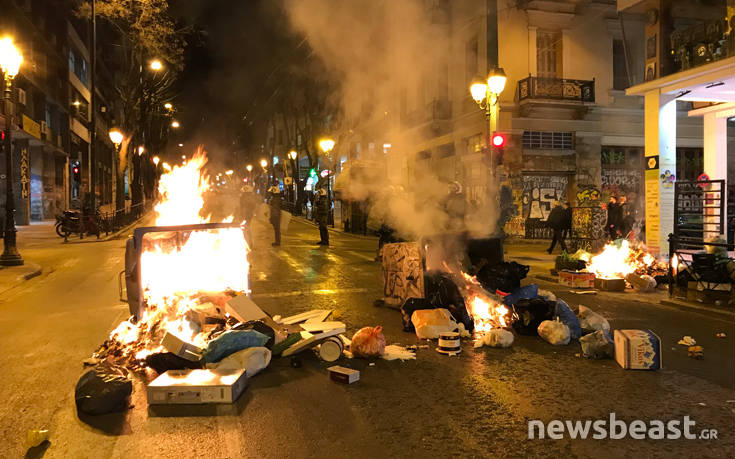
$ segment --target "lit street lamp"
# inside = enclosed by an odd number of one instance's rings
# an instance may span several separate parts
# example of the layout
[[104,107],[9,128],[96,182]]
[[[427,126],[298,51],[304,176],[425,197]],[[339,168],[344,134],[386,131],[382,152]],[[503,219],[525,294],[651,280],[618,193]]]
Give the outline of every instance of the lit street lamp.
[[4,250],[0,258],[0,266],[17,266],[22,265],[24,261],[17,249],[16,238],[17,231],[15,227],[14,215],[15,211],[13,192],[12,144],[11,134],[13,113],[10,109],[13,79],[18,74],[23,58],[21,54],[14,44],[11,38],[5,37],[0,42],[0,67],[3,71],[5,84],[4,96],[5,100],[5,142],[4,146],[6,163],[5,171],[6,179],[6,213],[4,235]]
[[173,105],[170,103],[168,102],[164,104],[164,108],[168,110],[173,110]]
[[[329,169],[331,161],[327,161],[327,173],[326,177],[327,183],[327,194],[329,214],[328,220],[332,225],[333,228],[334,226],[333,216],[332,212],[331,191],[331,183],[330,171]],[[322,150],[328,158],[335,145],[335,141],[330,138],[325,138],[319,141],[319,145]]]
[[296,215],[300,215],[301,211],[300,206],[297,206],[298,196],[299,170],[298,164],[297,160],[298,154],[295,150],[291,150],[288,154],[293,163],[292,168],[294,172],[294,180],[292,188],[293,195],[294,213]]
[[175,120],[171,122],[171,127],[175,128],[179,128],[180,127],[180,123],[177,121]]
[[159,71],[163,69],[163,65],[161,61],[157,59],[150,62],[150,68],[155,71]]
[[250,164],[249,163],[246,167],[246,168],[248,172],[252,172],[253,168],[254,167]]
[[160,158],[158,156],[154,156],[152,159],[152,161],[154,164],[154,165],[158,166],[159,162],[160,162]]
[[[489,130],[488,139],[492,137],[497,128],[498,116],[499,114],[498,99],[506,84],[507,78],[503,69],[496,67],[491,71],[486,80],[479,78],[475,78],[470,88],[470,94],[480,108],[484,110],[489,123]],[[492,148],[489,147],[491,172],[494,176],[493,155]]]
[[268,162],[266,159],[261,159],[260,164],[263,169],[267,168]]

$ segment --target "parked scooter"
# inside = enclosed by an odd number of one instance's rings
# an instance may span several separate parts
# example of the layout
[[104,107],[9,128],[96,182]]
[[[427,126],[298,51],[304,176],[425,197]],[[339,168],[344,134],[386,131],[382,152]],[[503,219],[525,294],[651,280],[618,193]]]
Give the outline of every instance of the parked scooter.
[[65,210],[61,215],[57,215],[55,227],[56,233],[61,237],[66,238],[70,235],[76,233],[94,234],[99,237],[100,233],[100,225],[101,217],[98,209],[94,214],[87,214],[82,218],[81,212],[77,210]]

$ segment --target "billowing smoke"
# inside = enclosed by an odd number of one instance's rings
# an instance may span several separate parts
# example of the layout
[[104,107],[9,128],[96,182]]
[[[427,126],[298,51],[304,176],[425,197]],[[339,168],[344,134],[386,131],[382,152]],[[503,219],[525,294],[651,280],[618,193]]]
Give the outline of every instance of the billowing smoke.
[[[451,55],[450,25],[435,16],[442,13],[423,0],[285,0],[286,11],[296,31],[305,35],[311,48],[341,84],[336,94],[341,108],[337,156],[355,156],[355,143],[361,142],[361,161],[348,161],[348,169],[338,178],[336,188],[344,199],[369,202],[371,222],[382,221],[396,229],[401,236],[412,239],[448,231],[467,231],[476,237],[492,235],[497,229],[497,203],[494,186],[480,196],[452,192],[463,179],[464,171],[455,172],[454,167],[461,168],[463,163],[457,160],[452,168],[446,167],[441,156],[452,156],[439,151],[416,153],[422,143],[435,136],[430,127],[432,110],[443,109],[437,104],[457,99],[457,84],[466,92],[464,81],[452,81],[452,67],[459,60]],[[425,120],[415,124],[424,126],[417,129],[406,123],[407,113],[413,111]],[[458,146],[455,157],[459,158],[465,145]],[[484,163],[475,163],[473,167],[488,168]]]

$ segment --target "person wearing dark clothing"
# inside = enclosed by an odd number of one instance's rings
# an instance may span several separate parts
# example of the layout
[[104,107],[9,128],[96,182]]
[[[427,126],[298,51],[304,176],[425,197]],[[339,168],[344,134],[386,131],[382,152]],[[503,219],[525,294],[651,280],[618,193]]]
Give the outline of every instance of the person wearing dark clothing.
[[318,223],[320,234],[320,238],[319,245],[329,245],[329,235],[327,227],[329,219],[329,215],[330,205],[326,190],[320,189],[317,194],[316,201],[316,210],[315,219]]
[[619,229],[622,237],[627,237],[633,228],[634,220],[632,206],[627,201],[627,196],[620,196],[619,201],[619,206],[620,222]]
[[553,231],[553,237],[551,245],[547,251],[550,255],[552,252],[558,241],[563,251],[567,250],[563,235],[563,231],[566,225],[566,218],[564,209],[558,201],[550,213],[547,220],[547,224]]
[[607,216],[606,229],[611,240],[617,239],[622,217],[621,210],[620,206],[617,201],[617,197],[613,196],[610,196],[610,199],[607,205]]
[[281,242],[280,226],[281,222],[281,214],[282,200],[280,190],[276,185],[269,188],[270,199],[269,197],[270,221],[274,229],[275,241],[271,244],[274,246],[280,246]]
[[240,206],[240,221],[246,221],[248,225],[251,223],[254,217],[259,200],[252,186],[247,185],[243,187],[239,202]]
[[562,241],[571,236],[572,222],[572,209],[567,201],[563,204],[564,216],[564,225],[562,229]]

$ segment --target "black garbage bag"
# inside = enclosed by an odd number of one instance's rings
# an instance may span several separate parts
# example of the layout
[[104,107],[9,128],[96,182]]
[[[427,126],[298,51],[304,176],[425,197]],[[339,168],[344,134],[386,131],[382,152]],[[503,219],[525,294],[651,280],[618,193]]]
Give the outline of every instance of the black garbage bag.
[[268,340],[264,345],[269,349],[271,349],[275,341],[275,331],[269,326],[260,320],[252,320],[244,323],[239,323],[232,327],[232,330],[254,330],[259,332],[267,336]]
[[76,386],[75,393],[75,400],[78,411],[88,414],[95,415],[104,414],[124,410],[128,404],[128,398],[132,392],[132,383],[125,368],[107,363],[103,363],[94,367],[82,375]]
[[427,298],[409,298],[401,308],[403,330],[406,332],[416,331],[411,320],[412,313],[417,310],[434,309],[436,308]]
[[[463,324],[468,331],[472,331],[475,326],[468,312],[462,296],[457,286],[448,274],[438,271],[427,271],[424,276],[426,298],[431,305],[435,308],[443,308],[448,309],[456,321]],[[416,309],[430,309],[425,307]],[[410,329],[413,330],[412,324]]]
[[160,374],[168,370],[198,369],[202,368],[201,363],[188,360],[169,352],[161,352],[148,355],[145,360],[146,365]]
[[485,289],[491,292],[498,290],[508,293],[512,292],[520,288],[521,280],[525,278],[530,268],[528,265],[522,265],[516,262],[505,262],[496,264],[483,266],[477,273],[476,278]]
[[556,302],[552,301],[548,301],[541,298],[534,298],[532,299],[519,299],[513,306],[513,316],[514,320],[512,324],[513,329],[520,335],[537,335],[538,326],[545,320],[552,320],[555,312]]

